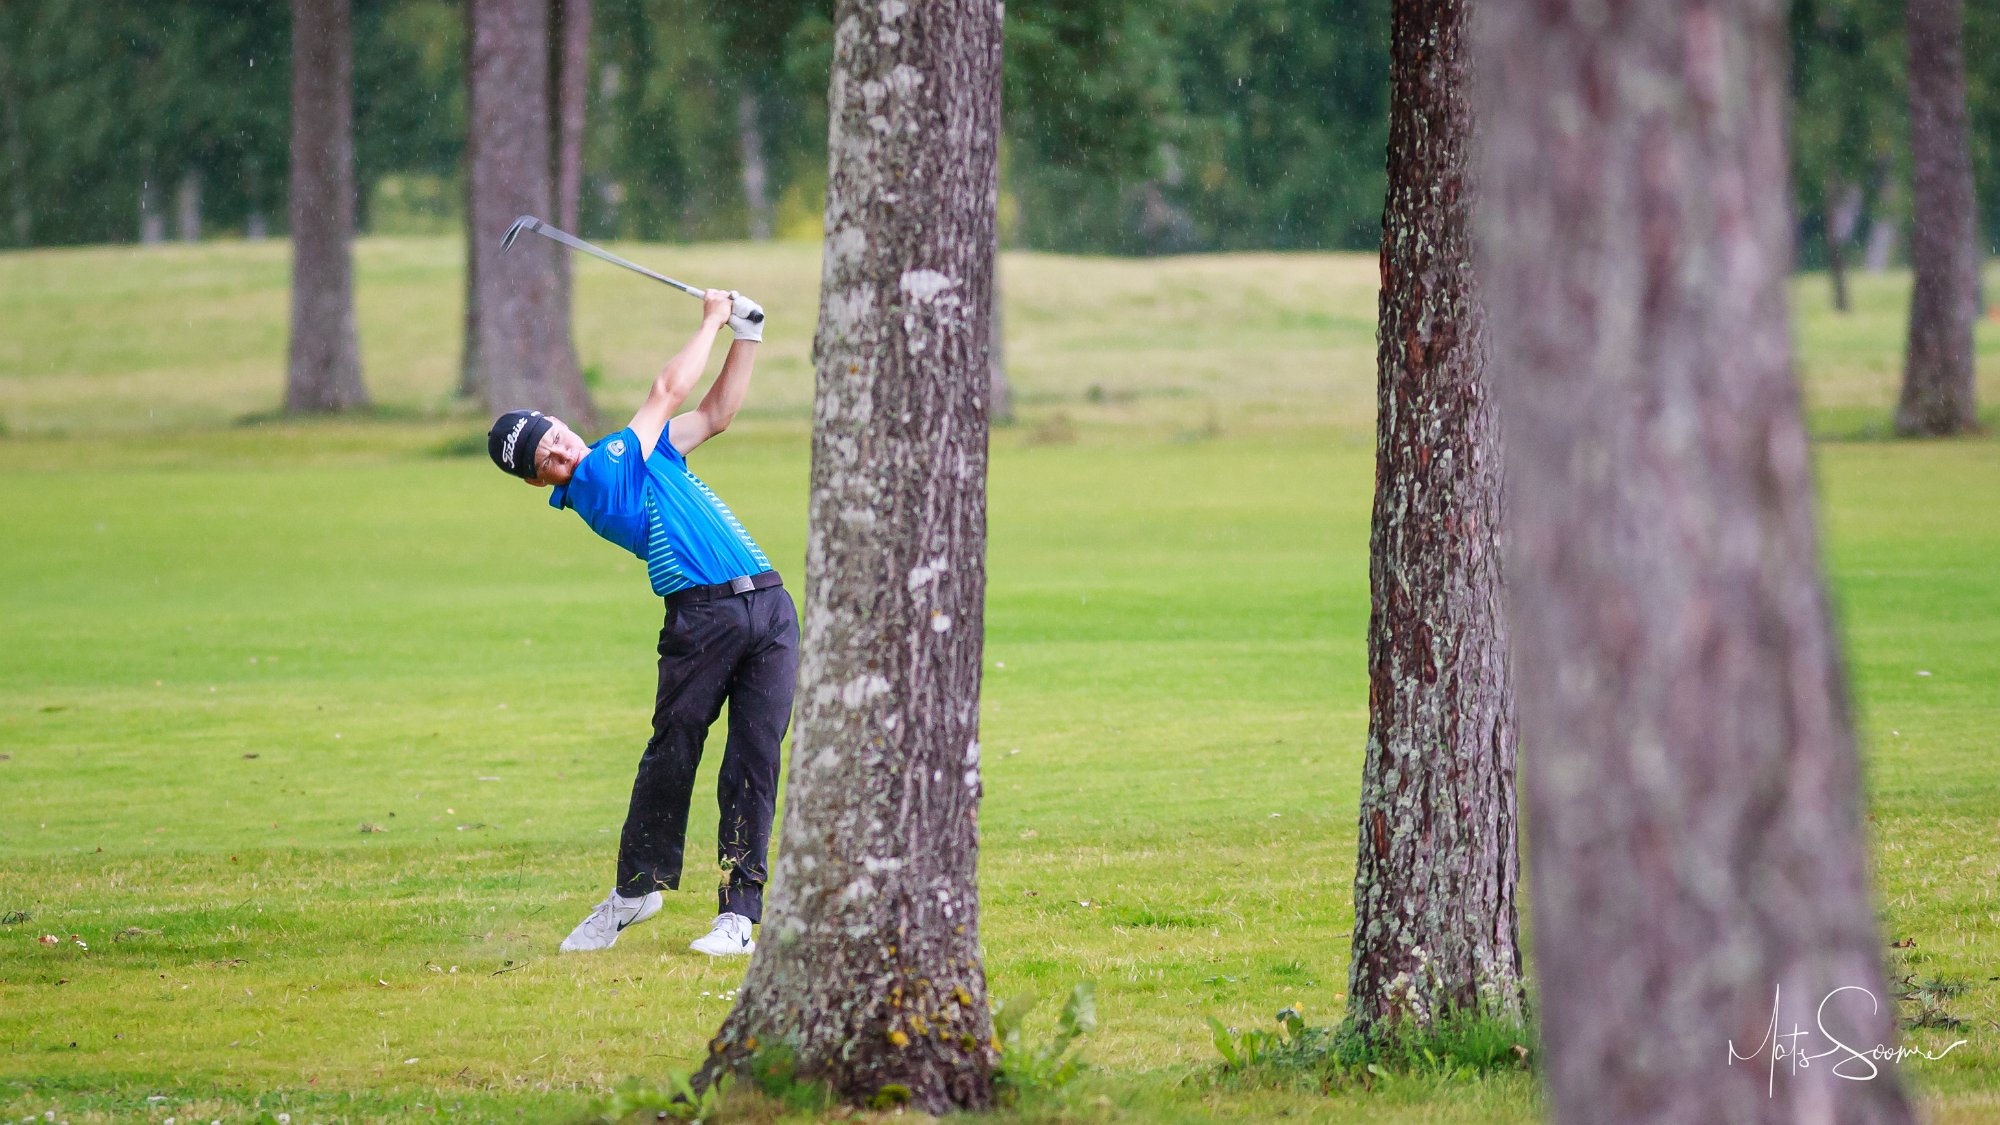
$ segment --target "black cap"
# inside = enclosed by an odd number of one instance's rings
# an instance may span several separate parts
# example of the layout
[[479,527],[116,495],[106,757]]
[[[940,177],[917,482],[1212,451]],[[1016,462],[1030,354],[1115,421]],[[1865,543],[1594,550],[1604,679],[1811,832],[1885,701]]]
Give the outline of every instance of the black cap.
[[535,452],[541,440],[553,421],[539,411],[515,410],[501,415],[488,432],[489,456],[502,470],[525,480],[536,479]]

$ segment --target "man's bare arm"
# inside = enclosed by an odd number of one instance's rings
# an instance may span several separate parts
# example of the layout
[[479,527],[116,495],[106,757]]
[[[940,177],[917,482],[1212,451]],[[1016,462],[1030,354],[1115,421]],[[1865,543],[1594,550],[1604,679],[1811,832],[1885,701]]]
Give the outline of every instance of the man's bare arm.
[[633,417],[630,426],[641,445],[641,455],[651,455],[674,410],[684,402],[704,371],[717,333],[730,316],[733,300],[727,291],[708,290],[704,297],[704,311],[701,326],[685,346],[665,364],[654,382],[644,403]]
[[757,342],[739,339],[733,343],[727,355],[721,372],[697,408],[674,418],[668,439],[683,456],[729,426],[744,401],[754,365]]

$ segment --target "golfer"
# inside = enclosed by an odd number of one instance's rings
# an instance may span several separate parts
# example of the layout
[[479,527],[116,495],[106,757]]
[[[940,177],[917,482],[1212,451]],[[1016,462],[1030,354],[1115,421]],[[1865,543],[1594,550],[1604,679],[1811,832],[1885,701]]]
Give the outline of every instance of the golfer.
[[[797,661],[798,627],[794,604],[761,549],[721,500],[688,467],[686,456],[730,424],[746,394],[763,325],[756,304],[727,291],[707,290],[701,326],[683,349],[666,363],[628,427],[589,446],[559,419],[533,411],[512,411],[499,417],[489,433],[489,454],[500,468],[538,487],[551,487],[550,506],[574,510],[597,534],[645,560],[653,592],[665,598],[652,735],[640,760],[619,847],[616,885],[560,945],[565,952],[612,947],[622,930],[660,911],[662,889],[678,889],[692,789],[706,736],[727,698],[731,717],[720,773],[718,853],[724,876],[712,929],[690,947],[713,956],[752,953],[752,926],[760,920],[782,740],[789,724]],[[675,415],[703,373],[718,331],[727,322],[735,336],[720,373],[698,407]]]

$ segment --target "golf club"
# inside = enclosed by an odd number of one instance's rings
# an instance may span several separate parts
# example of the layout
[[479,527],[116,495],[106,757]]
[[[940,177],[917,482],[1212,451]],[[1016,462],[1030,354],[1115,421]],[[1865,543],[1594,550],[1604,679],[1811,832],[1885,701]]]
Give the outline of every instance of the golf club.
[[[522,215],[514,221],[503,238],[501,250],[505,253],[523,230],[533,231],[574,250],[581,251],[670,286],[699,299],[704,296],[704,290],[660,274],[602,249],[588,242],[547,224],[531,215]],[[765,318],[761,310],[753,310],[747,317],[754,322],[760,322]]]

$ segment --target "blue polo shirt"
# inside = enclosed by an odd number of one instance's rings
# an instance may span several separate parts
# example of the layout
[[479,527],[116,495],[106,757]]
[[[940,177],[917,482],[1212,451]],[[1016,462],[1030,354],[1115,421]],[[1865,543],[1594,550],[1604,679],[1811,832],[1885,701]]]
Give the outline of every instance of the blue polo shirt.
[[646,560],[653,592],[664,596],[689,587],[716,584],[771,569],[765,555],[716,493],[689,471],[686,462],[664,430],[650,455],[645,454],[630,427],[599,440],[578,464],[569,483],[552,489],[550,506],[575,510],[598,535]]

